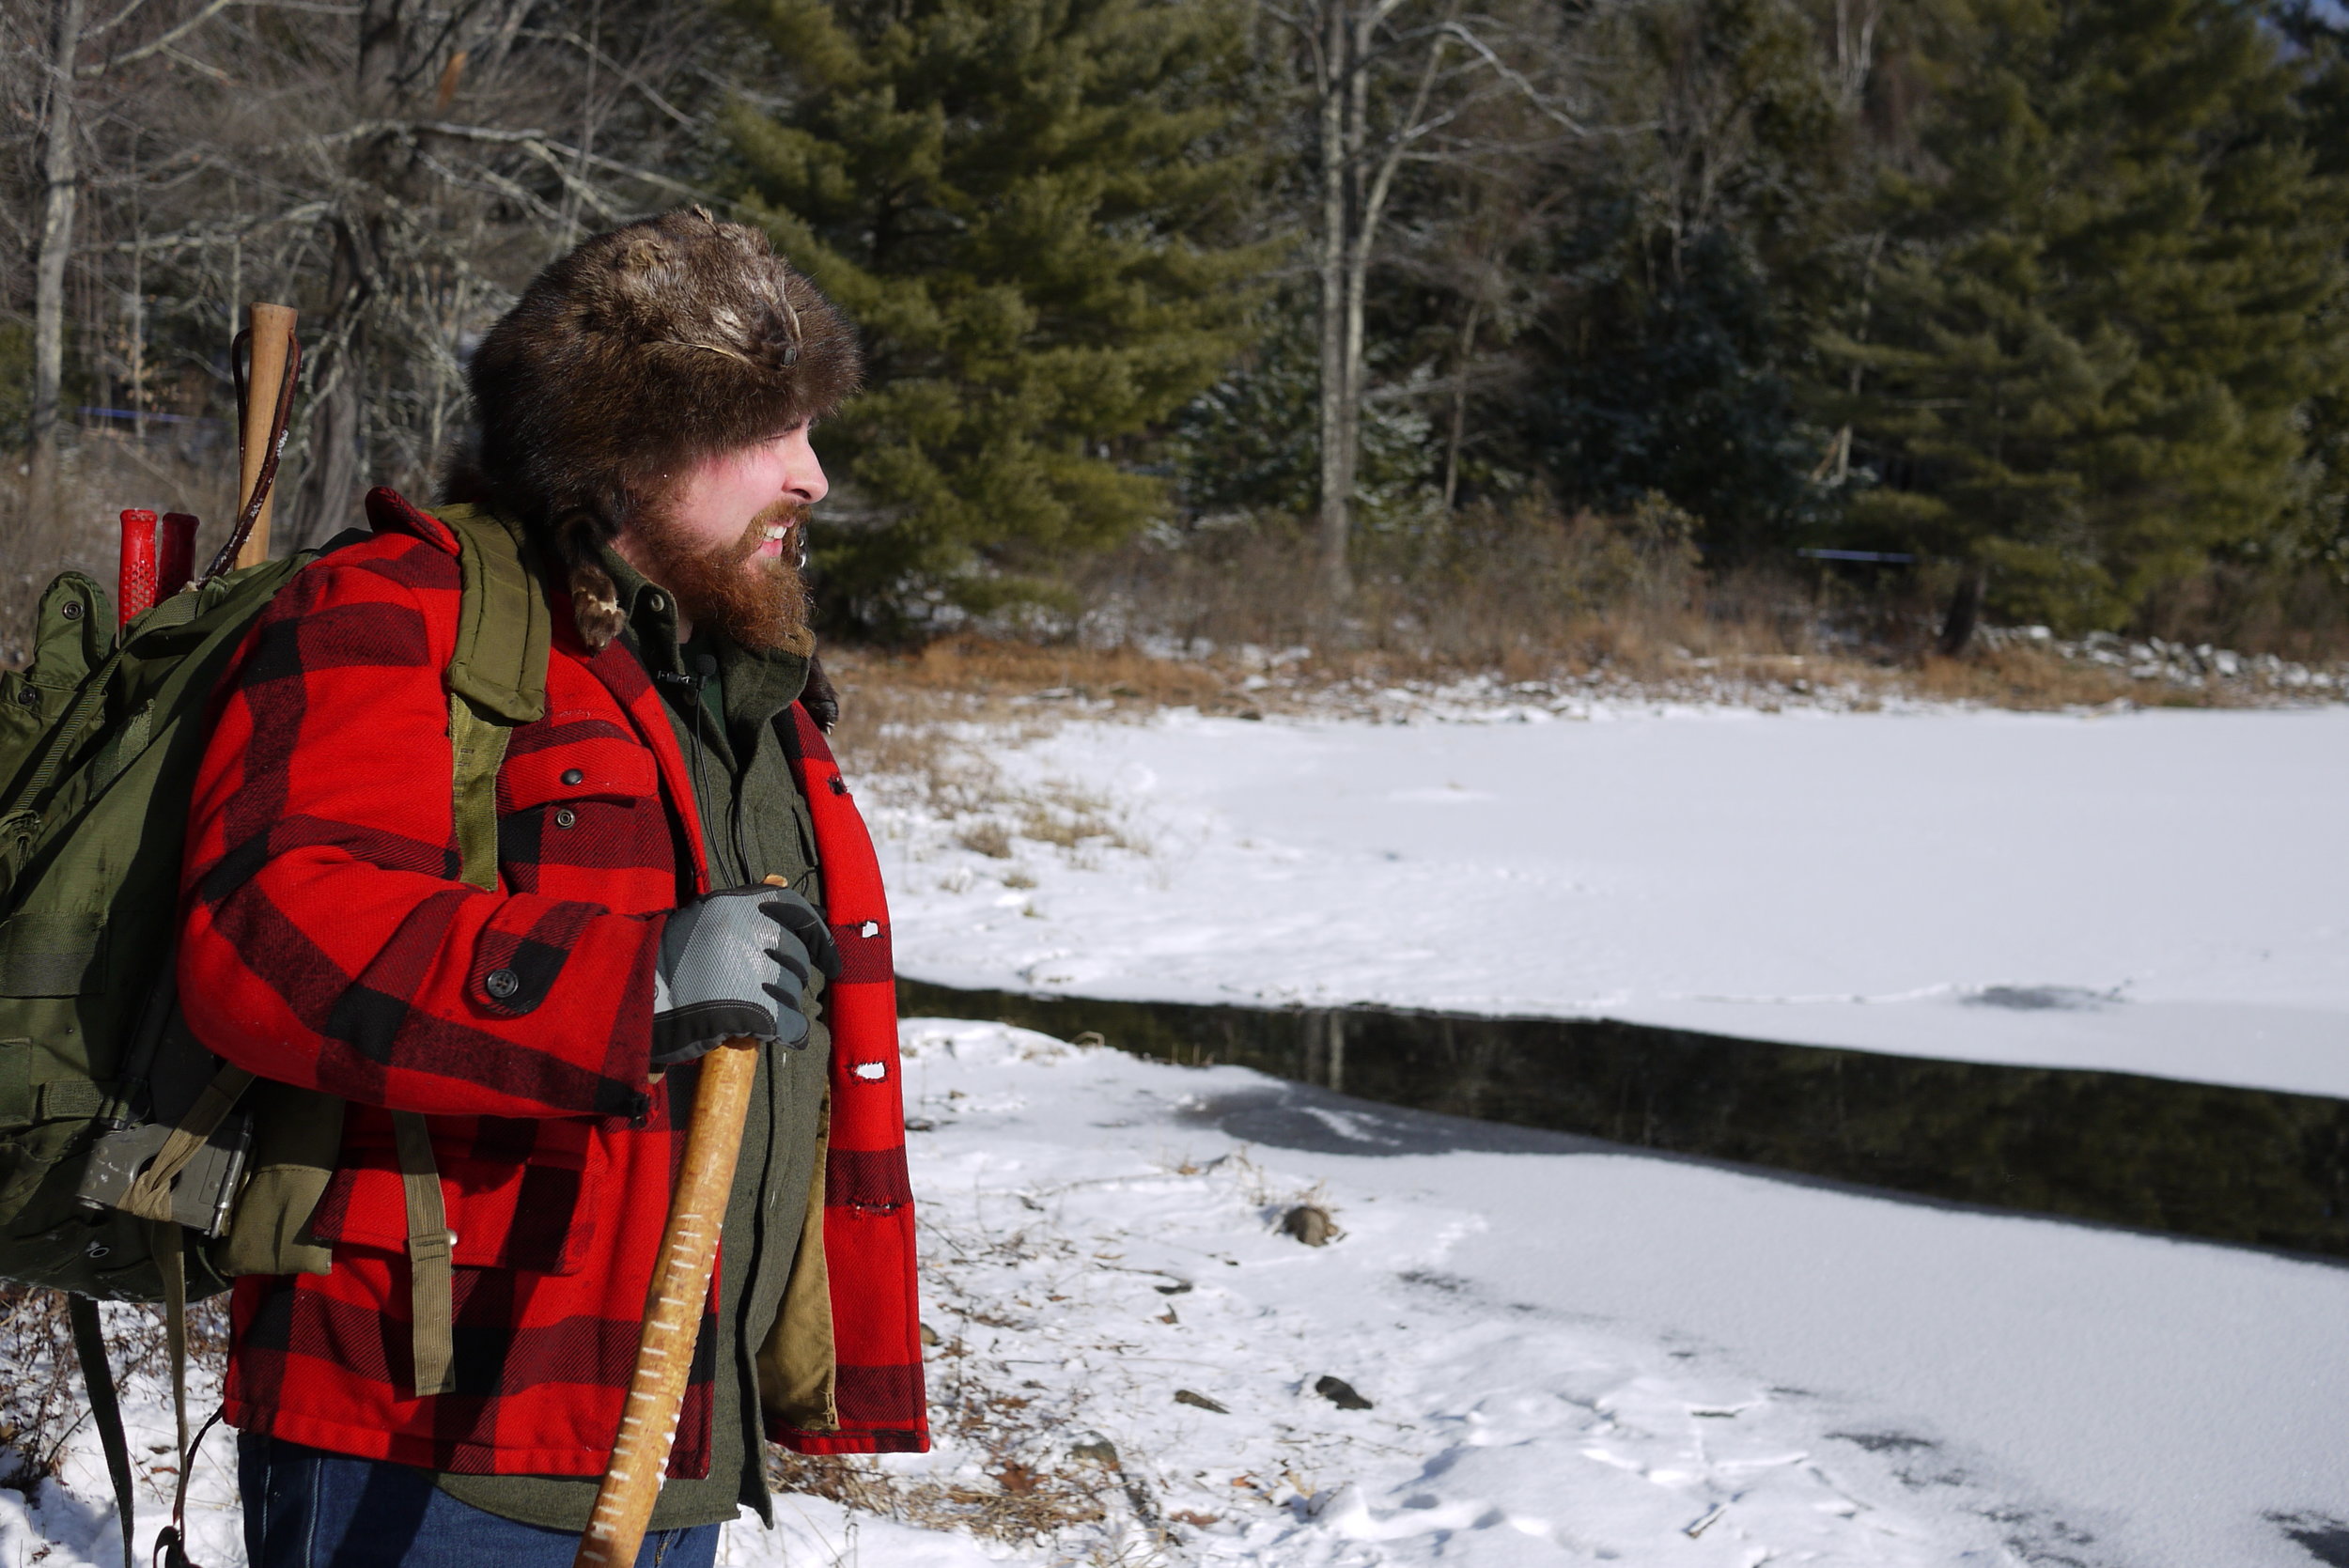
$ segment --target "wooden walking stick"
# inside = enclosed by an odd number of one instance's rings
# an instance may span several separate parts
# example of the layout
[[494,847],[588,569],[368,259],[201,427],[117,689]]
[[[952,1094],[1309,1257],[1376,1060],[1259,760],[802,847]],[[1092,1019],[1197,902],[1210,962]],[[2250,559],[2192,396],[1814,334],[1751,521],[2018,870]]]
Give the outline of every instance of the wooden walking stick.
[[[283,438],[283,425],[278,416],[281,389],[288,380],[297,310],[274,303],[254,303],[247,307],[250,363],[241,417],[241,479],[238,503],[241,512],[249,505],[261,484],[263,469]],[[234,562],[236,568],[255,565],[270,557],[271,499],[263,493],[259,509]]]
[[[614,1452],[575,1557],[574,1568],[629,1568],[638,1554],[670,1454],[717,1253],[757,1064],[757,1040],[738,1035],[701,1058],[682,1167],[660,1251],[637,1358]],[[786,879],[770,876],[769,885],[788,887]]]

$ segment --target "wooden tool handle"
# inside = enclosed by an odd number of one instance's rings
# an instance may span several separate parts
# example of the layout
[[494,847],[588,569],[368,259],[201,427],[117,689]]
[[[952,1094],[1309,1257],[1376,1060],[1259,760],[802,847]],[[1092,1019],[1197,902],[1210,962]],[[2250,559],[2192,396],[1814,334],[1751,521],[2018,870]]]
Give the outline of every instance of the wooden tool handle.
[[[574,1568],[630,1568],[639,1551],[672,1448],[730,1195],[758,1061],[756,1039],[739,1035],[702,1058],[680,1177],[668,1218],[636,1363],[613,1455],[575,1556]],[[767,886],[788,887],[786,879],[770,875]]]
[[637,1556],[670,1454],[717,1252],[757,1064],[757,1040],[738,1036],[701,1058],[681,1173],[668,1219],[635,1368],[612,1458],[575,1557],[575,1568],[628,1568]]
[[[241,411],[240,511],[251,501],[269,453],[273,420],[287,369],[298,312],[291,307],[257,302],[249,306],[250,360],[245,406]],[[269,559],[272,501],[266,498],[234,564],[239,568]]]

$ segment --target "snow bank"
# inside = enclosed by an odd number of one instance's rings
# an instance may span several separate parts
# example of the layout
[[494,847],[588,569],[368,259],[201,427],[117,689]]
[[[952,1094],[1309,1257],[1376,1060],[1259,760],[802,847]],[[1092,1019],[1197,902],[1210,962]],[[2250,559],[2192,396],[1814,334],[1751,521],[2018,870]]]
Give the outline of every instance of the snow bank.
[[1501,1014],[1605,1016],[1748,1037],[1969,1060],[2105,1068],[2328,1094],[2349,1094],[2348,815],[2339,804],[2349,764],[2349,709],[2155,711],[2087,717],[1956,711],[1878,715],[1600,708],[1584,721],[1382,725],[1165,716],[1150,723],[1076,722],[1000,760],[1027,787],[1099,796],[1149,852],[1012,840],[1009,860],[958,846],[956,829],[908,809],[879,812],[903,971],[942,984],[1178,1001],[1393,1004]]

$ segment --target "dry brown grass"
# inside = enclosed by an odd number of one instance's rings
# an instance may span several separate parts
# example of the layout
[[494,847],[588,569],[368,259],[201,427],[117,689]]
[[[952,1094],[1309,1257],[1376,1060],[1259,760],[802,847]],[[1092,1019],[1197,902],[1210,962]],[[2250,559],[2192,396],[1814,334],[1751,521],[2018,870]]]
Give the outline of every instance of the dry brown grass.
[[[1005,747],[1042,737],[1079,713],[1157,711],[1160,702],[1123,678],[1157,662],[1129,650],[1050,649],[1014,643],[992,645],[972,638],[910,657],[829,652],[826,661],[842,697],[842,717],[831,738],[869,807],[902,808],[949,828],[958,846],[1007,864],[1002,877],[1006,888],[1034,887],[1035,878],[1014,863],[1024,851],[1043,846],[1083,862],[1102,850],[1149,851],[1146,837],[1104,796],[1062,778],[1015,780],[994,760]],[[1174,665],[1174,675],[1159,689],[1194,694],[1221,677]]]
[[2134,678],[2123,671],[2068,659],[2032,646],[1983,647],[1960,660],[1930,655],[1896,671],[1898,690],[1905,695],[2021,710],[2058,710],[2125,704],[2147,706],[2242,706],[2253,700],[2251,694],[2221,684],[2197,691],[2161,680]]
[[[907,652],[863,650],[827,651],[826,665],[841,682],[907,709],[939,698],[951,699],[972,716],[1003,717],[1005,701],[1050,697],[1101,704],[1159,706],[1188,706],[1213,712],[1246,706],[1225,671],[1212,664],[1158,658],[1130,645],[1100,646],[1072,640],[1047,644],[964,633]],[[885,724],[896,712],[886,707],[877,721]]]
[[[1112,1449],[1107,1460],[1068,1442],[1068,1413],[1027,1394],[974,1388],[966,1382],[953,1400],[938,1408],[937,1436],[977,1458],[980,1477],[898,1474],[869,1460],[848,1456],[815,1456],[770,1451],[769,1479],[777,1491],[820,1497],[854,1510],[926,1529],[960,1531],[1007,1545],[1045,1544],[1109,1518],[1111,1498],[1122,1498],[1125,1489]],[[958,1344],[950,1343],[933,1354],[949,1359],[958,1354]]]
[[879,717],[848,712],[849,746],[926,747],[951,717],[1096,714],[1181,706],[1230,717],[1351,706],[1384,688],[1432,689],[1471,681],[1610,697],[1735,702],[1766,708],[1807,702],[1862,707],[1908,699],[2041,709],[2111,706],[2228,706],[2312,695],[2270,671],[2191,682],[2149,670],[2148,660],[1987,636],[1960,660],[1933,652],[1943,582],[1852,579],[1823,568],[1705,572],[1693,544],[1695,521],[1657,500],[1624,518],[1482,509],[1408,543],[1366,539],[1355,596],[1342,617],[1325,613],[1312,539],[1273,523],[1195,536],[1178,549],[1143,543],[1093,566],[1076,587],[1089,609],[1047,635],[953,635],[914,652],[836,655],[848,687]]
[[[976,729],[1003,725],[1014,738],[1035,738],[1069,717],[1140,716],[1171,706],[1232,718],[1329,710],[1353,697],[1395,688],[1432,689],[1480,675],[1505,686],[1585,691],[1597,697],[1737,701],[1767,710],[1822,700],[1862,710],[1900,700],[1963,703],[2021,710],[2057,710],[2114,706],[2243,706],[2275,699],[2259,684],[2217,682],[2195,689],[2033,646],[1983,646],[1958,660],[1923,652],[1906,658],[1826,647],[1792,653],[1743,634],[1741,627],[1693,616],[1680,626],[1581,620],[1565,627],[1553,649],[1513,648],[1487,667],[1442,653],[1382,647],[1308,652],[1269,663],[1244,648],[1155,659],[1131,649],[956,638],[950,658],[919,660],[849,651],[826,656],[843,692],[843,718],[834,742],[861,774],[925,781],[925,803],[948,819],[1001,805],[1000,782],[962,741]],[[1056,827],[1050,809],[1024,811],[1019,831],[1054,842],[1104,828]],[[1010,853],[1009,826],[972,828],[966,846],[998,858]],[[975,686],[958,690],[951,680],[967,670]],[[1065,825],[1084,820],[1082,809],[1059,815]]]

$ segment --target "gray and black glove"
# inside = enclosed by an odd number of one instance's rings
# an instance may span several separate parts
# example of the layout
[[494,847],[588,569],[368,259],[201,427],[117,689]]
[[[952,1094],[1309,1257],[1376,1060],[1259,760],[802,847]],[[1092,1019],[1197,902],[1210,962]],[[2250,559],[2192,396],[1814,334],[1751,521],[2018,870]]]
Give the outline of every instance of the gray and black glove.
[[656,968],[651,1063],[664,1069],[697,1058],[733,1036],[749,1036],[771,1043],[797,1046],[805,1043],[811,1028],[804,1010],[804,989],[814,970],[835,979],[840,970],[837,949],[821,916],[800,893],[772,887],[750,887],[708,894],[669,915]]

